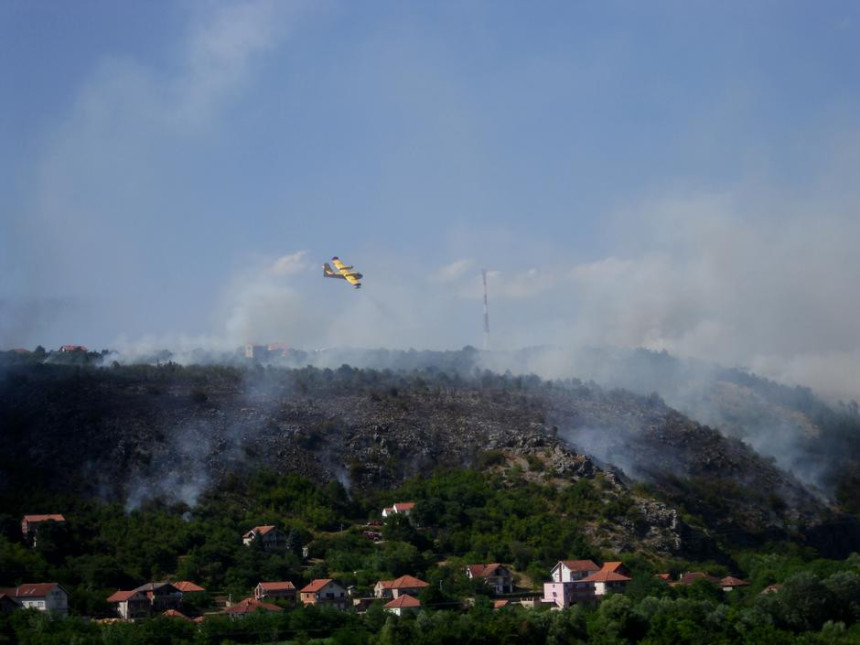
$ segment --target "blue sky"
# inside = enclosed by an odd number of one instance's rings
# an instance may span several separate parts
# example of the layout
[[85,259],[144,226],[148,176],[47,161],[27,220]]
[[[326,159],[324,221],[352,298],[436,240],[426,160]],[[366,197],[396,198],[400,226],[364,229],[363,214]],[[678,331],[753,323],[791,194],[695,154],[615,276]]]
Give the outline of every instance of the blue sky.
[[[769,375],[836,391],[860,360],[859,306],[852,297],[860,272],[856,253],[860,117],[860,5],[854,2],[336,2],[56,2],[7,0],[0,4],[0,289],[0,347],[83,343],[96,348],[282,341],[305,348],[336,345],[451,348],[481,344],[480,268],[489,269],[492,341],[499,348],[543,343],[640,345],[748,365]],[[338,253],[367,276],[360,293],[321,278],[320,264]]]

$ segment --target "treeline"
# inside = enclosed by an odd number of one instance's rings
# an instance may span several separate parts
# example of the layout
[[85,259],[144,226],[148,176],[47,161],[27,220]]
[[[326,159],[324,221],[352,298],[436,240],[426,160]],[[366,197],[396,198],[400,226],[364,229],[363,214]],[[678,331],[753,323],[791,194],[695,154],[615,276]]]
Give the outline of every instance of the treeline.
[[[9,642],[192,643],[307,641],[324,637],[335,643],[556,642],[656,643],[785,642],[860,642],[860,556],[843,561],[817,560],[813,551],[787,543],[770,545],[765,552],[737,552],[731,562],[690,562],[603,551],[589,539],[588,527],[632,511],[631,501],[597,480],[585,480],[561,489],[512,476],[511,471],[492,473],[455,469],[412,480],[396,491],[352,496],[336,481],[320,487],[302,477],[265,472],[229,475],[191,508],[155,499],[130,512],[118,505],[48,493],[35,488],[1,500],[5,514],[0,517],[0,587],[35,581],[59,581],[70,593],[71,618],[63,622],[23,610],[0,619],[0,636]],[[182,608],[192,616],[206,610],[215,594],[247,597],[259,580],[292,580],[298,588],[314,578],[334,577],[355,588],[357,595],[368,596],[377,580],[412,574],[431,583],[419,596],[425,609],[418,617],[396,618],[374,605],[366,616],[304,608],[288,608],[283,614],[254,616],[242,621],[208,617],[200,628],[179,620],[156,619],[133,625],[94,625],[75,616],[109,616],[113,611],[104,600],[114,591],[161,579],[191,580],[207,588],[210,596]],[[606,598],[598,608],[553,612],[490,608],[487,587],[465,577],[465,563],[500,561],[513,566],[522,587],[538,589],[559,558],[622,559],[634,574],[626,595]],[[751,586],[726,594],[704,580],[691,587],[668,587],[654,573],[678,574],[696,568],[717,576],[732,574],[748,578]],[[19,516],[34,509],[64,512],[68,523],[45,526],[34,549],[22,543]],[[241,535],[255,525],[276,524],[287,536],[287,548],[274,554],[241,544]],[[381,527],[383,542],[367,538],[367,521],[378,519],[381,506],[408,500],[416,503],[413,517],[393,516]],[[776,582],[783,588],[773,595],[759,593]],[[474,608],[465,608],[467,598],[476,598]]]
[[624,595],[610,595],[596,607],[575,606],[565,611],[530,610],[515,606],[494,610],[489,600],[479,597],[470,607],[426,608],[416,615],[400,617],[385,613],[378,601],[364,615],[317,608],[289,608],[281,613],[258,613],[238,621],[219,616],[208,618],[199,626],[178,619],[158,618],[133,624],[98,625],[77,619],[57,620],[30,610],[0,617],[0,642],[17,642],[23,644],[119,644],[128,645],[258,643],[326,643],[332,645],[434,645],[446,643],[552,645],[595,643],[608,644],[640,643],[649,645],[768,644],[846,645],[860,643],[860,585],[860,560],[855,556],[841,566],[842,571],[823,577],[808,569],[788,577],[779,592],[765,595],[736,590],[726,595],[704,580],[690,587],[670,587],[658,581],[631,589]]

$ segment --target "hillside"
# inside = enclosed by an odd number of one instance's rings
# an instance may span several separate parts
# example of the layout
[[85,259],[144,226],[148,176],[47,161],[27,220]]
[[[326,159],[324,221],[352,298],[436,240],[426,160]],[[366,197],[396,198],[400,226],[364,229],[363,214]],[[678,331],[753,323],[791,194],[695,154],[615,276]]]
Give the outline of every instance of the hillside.
[[24,364],[7,367],[0,377],[0,420],[7,448],[0,458],[0,485],[4,497],[11,497],[39,482],[51,490],[122,502],[129,510],[150,499],[178,500],[192,506],[230,473],[251,473],[261,469],[302,475],[321,484],[335,480],[361,495],[391,489],[443,467],[475,467],[563,489],[576,481],[600,479],[617,503],[591,525],[590,537],[599,548],[716,558],[725,547],[789,538],[838,556],[857,549],[857,529],[852,517],[835,513],[822,499],[744,443],[690,420],[653,395],[646,397],[575,381],[551,381],[479,371],[444,371],[431,367],[409,371],[358,369],[344,365],[336,369],[208,366],[186,367],[169,364],[102,367]]

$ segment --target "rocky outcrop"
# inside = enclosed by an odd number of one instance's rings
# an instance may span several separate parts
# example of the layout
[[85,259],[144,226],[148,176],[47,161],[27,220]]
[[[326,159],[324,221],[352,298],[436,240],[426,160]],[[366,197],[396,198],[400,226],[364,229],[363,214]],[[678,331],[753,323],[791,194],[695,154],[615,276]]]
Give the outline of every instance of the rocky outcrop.
[[484,454],[495,452],[537,467],[532,476],[563,485],[597,476],[619,491],[637,478],[651,487],[651,498],[638,497],[635,505],[600,529],[618,550],[633,539],[650,542],[660,551],[684,549],[685,528],[676,509],[702,517],[705,525],[724,535],[788,534],[816,522],[823,505],[797,482],[738,440],[728,439],[667,407],[657,396],[645,397],[576,383],[564,385],[485,373],[469,378],[445,374],[373,372],[344,367],[337,370],[254,370],[134,366],[100,370],[41,365],[7,371],[0,386],[0,422],[7,448],[0,458],[0,485],[15,486],[34,477],[59,488],[130,501],[159,495],[192,503],[206,486],[230,473],[265,467],[282,472],[295,472],[324,483],[336,478],[349,488],[367,489],[392,486],[438,467],[480,467]]

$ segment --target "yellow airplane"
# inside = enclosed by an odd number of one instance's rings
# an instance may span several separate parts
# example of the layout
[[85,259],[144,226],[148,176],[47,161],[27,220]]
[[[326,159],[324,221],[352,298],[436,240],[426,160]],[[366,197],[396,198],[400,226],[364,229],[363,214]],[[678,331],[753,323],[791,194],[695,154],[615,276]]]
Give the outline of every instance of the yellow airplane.
[[324,273],[324,277],[329,278],[337,278],[346,280],[358,290],[361,286],[360,280],[363,276],[362,274],[354,271],[352,266],[344,265],[336,255],[331,260],[335,267],[336,271],[332,269],[328,262],[323,264]]

